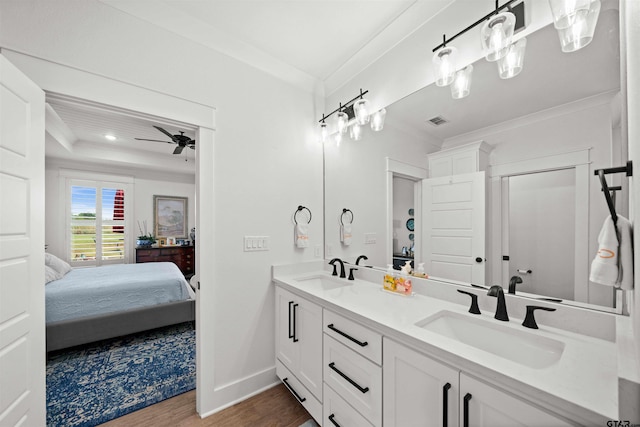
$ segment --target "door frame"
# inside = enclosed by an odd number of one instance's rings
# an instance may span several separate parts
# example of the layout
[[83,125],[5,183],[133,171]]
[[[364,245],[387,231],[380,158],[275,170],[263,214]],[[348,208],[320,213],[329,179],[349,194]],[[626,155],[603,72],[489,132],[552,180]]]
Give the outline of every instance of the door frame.
[[140,114],[166,118],[194,125],[196,129],[196,138],[200,143],[196,145],[196,227],[198,234],[196,241],[196,262],[198,287],[196,291],[196,321],[198,325],[196,332],[196,410],[200,415],[209,413],[215,409],[214,392],[214,340],[214,321],[212,311],[200,308],[214,306],[214,295],[213,291],[214,273],[212,263],[200,261],[214,258],[214,216],[214,161],[214,146],[216,123],[216,107],[191,101],[165,93],[38,58],[3,48],[0,52],[11,62],[48,94],[104,106],[130,114]]
[[491,229],[491,267],[493,280],[500,279],[502,283],[508,283],[509,277],[509,260],[503,260],[503,255],[509,255],[508,212],[508,194],[504,193],[503,178],[519,175],[564,169],[575,169],[575,213],[576,217],[575,226],[574,285],[574,300],[589,303],[589,260],[588,256],[589,244],[590,149],[583,149],[559,154],[525,160],[499,165],[491,165],[489,174],[491,193],[491,211],[489,228]]

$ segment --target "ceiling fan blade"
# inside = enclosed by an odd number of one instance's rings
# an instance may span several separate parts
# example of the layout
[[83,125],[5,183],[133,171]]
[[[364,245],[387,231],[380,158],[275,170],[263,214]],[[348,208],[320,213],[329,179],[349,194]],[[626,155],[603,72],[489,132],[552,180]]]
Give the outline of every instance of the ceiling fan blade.
[[144,141],[150,141],[157,142],[168,143],[172,144],[175,142],[167,141],[155,140],[149,139],[135,138],[133,139]]
[[173,152],[173,154],[179,154],[183,151],[184,147],[185,146],[177,146]]
[[153,125],[154,129],[155,128],[169,137],[173,140],[174,140],[174,136],[169,133],[169,132],[162,128],[158,126]]

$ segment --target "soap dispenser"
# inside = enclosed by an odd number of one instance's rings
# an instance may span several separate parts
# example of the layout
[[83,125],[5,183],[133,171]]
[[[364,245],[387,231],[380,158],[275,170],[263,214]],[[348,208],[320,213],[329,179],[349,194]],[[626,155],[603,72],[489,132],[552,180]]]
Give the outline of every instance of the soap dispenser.
[[413,273],[414,276],[424,278],[428,278],[428,276],[425,271],[424,267],[424,263],[420,263],[419,262],[418,267]]
[[412,283],[410,278],[411,266],[410,261],[407,261],[405,265],[402,267],[400,276],[396,280],[396,284],[395,288],[396,292],[406,295],[410,295],[412,292]]

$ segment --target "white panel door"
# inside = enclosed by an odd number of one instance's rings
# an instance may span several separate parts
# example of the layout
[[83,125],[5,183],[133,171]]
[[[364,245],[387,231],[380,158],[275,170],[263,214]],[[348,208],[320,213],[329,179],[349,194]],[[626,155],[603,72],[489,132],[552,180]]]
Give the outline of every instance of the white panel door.
[[44,93],[0,54],[0,336],[0,426],[41,426],[46,424],[45,387],[45,370],[46,352],[45,348],[44,293]]
[[477,172],[422,180],[423,195],[422,199],[423,257],[426,271],[430,276],[451,279],[470,283],[485,284],[485,172]]

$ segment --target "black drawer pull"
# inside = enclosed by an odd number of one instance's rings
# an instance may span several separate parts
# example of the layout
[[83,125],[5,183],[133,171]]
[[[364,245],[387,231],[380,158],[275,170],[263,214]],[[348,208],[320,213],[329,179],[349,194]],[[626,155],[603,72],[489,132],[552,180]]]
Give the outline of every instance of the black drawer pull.
[[292,339],[293,337],[293,342],[297,342],[299,341],[296,335],[297,330],[296,319],[296,308],[300,305],[296,303],[294,304],[293,305],[293,334]]
[[443,387],[443,427],[448,427],[448,391],[451,387],[451,383],[446,383]]
[[352,337],[347,334],[336,328],[335,328],[333,324],[329,324],[327,327],[332,330],[346,338],[359,345],[359,346],[364,347],[368,345],[368,342],[362,342]]
[[360,392],[365,393],[369,391],[369,387],[362,387],[342,372],[338,369],[335,366],[335,362],[331,362],[328,366],[346,380],[352,385],[357,388]]
[[294,301],[289,301],[289,307],[288,324],[289,322],[288,328],[289,326],[288,333],[288,337],[289,339],[293,338],[292,327],[292,319],[291,310],[293,302]]
[[301,404],[302,403],[307,400],[303,397],[301,398],[298,394],[287,382],[288,378],[284,378],[282,381],[287,388]]
[[463,402],[464,400],[463,407],[463,427],[469,427],[469,402],[473,396],[469,393],[467,393],[464,397]]
[[328,418],[335,427],[342,427],[334,420],[335,416],[334,414],[331,414]]

